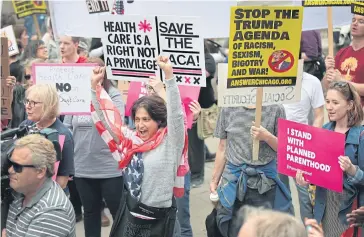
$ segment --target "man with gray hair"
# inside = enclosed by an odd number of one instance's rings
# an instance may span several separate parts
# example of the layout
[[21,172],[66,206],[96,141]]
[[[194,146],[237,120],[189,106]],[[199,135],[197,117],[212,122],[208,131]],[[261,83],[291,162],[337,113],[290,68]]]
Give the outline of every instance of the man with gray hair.
[[10,204],[6,228],[2,233],[2,237],[11,237],[34,236],[41,237],[45,236],[64,237],[71,237],[75,236],[75,216],[73,208],[68,198],[62,189],[52,178],[54,174],[54,165],[56,161],[56,152],[52,142],[38,134],[33,134],[24,137],[16,141],[14,150],[11,155],[9,172],[10,186],[14,191],[14,201]]

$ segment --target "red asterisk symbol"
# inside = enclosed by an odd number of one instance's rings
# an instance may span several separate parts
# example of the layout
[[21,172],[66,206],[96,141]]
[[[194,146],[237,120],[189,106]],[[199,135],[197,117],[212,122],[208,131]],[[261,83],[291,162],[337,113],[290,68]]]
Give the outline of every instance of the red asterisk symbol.
[[138,25],[139,26],[139,30],[143,30],[145,34],[147,30],[148,32],[152,30],[151,24],[145,20],[143,21],[145,22],[141,21],[140,22]]

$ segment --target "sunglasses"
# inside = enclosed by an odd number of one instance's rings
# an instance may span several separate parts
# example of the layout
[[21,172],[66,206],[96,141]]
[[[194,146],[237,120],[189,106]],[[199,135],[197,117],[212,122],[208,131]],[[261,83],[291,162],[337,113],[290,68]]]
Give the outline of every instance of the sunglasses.
[[30,74],[26,74],[24,77],[26,81],[27,80],[31,79],[31,75]]
[[9,158],[9,164],[10,166],[8,167],[11,167],[11,165],[16,173],[20,173],[22,172],[24,167],[33,168],[37,168],[33,165],[22,165],[12,161]]

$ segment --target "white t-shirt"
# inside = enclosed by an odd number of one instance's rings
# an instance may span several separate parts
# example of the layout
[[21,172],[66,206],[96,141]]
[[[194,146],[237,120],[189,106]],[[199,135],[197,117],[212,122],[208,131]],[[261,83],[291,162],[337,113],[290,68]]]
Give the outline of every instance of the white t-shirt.
[[303,74],[301,93],[301,101],[296,103],[290,104],[284,104],[286,115],[287,120],[293,121],[299,123],[308,124],[308,118],[311,108],[315,109],[323,106],[325,102],[321,83],[316,77],[305,72]]

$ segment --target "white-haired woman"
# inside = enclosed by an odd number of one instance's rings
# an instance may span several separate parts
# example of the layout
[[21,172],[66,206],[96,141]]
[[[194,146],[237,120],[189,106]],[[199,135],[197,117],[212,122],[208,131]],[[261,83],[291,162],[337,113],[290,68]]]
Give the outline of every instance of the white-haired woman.
[[55,86],[44,84],[38,84],[30,87],[26,92],[24,102],[28,118],[28,119],[22,122],[20,126],[24,125],[27,126],[32,126],[36,129],[40,129],[49,128],[57,130],[59,134],[65,136],[62,153],[62,158],[60,162],[57,174],[56,181],[68,195],[67,185],[69,177],[74,175],[74,144],[71,132],[69,130],[57,117],[59,114],[59,98]]

